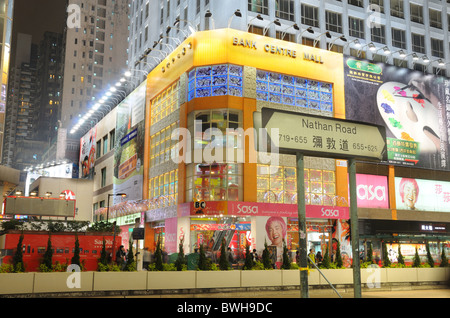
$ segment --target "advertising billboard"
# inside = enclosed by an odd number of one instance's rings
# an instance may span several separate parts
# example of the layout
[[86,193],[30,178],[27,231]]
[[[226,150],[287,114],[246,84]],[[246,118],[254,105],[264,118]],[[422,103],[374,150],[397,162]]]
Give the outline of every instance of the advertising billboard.
[[[116,138],[115,142],[116,146],[114,156],[114,175],[113,179],[114,193],[123,193],[127,194],[127,200],[142,200],[143,182],[145,123],[146,80],[142,84],[129,95],[117,106],[116,119]],[[119,196],[114,196],[113,204],[119,203],[121,199]]]
[[29,196],[29,189],[32,183],[40,177],[42,176],[45,177],[70,178],[78,178],[78,168],[77,164],[73,163],[65,163],[67,164],[62,164],[48,167],[38,168],[36,170],[28,171],[25,183],[25,196]]
[[86,133],[80,140],[80,157],[79,159],[80,171],[79,171],[81,179],[93,179],[94,173],[94,169],[96,154],[96,143],[97,127],[95,126]]
[[422,72],[381,63],[373,63],[348,56],[344,58],[345,97],[346,119],[359,121],[386,126],[387,160],[388,164],[425,168],[439,170],[450,170],[448,133],[450,113],[446,111],[446,106],[450,104],[449,82],[444,77],[426,74]]
[[367,208],[376,208],[389,209],[389,200],[388,183],[387,176],[383,176],[360,174],[356,174],[357,194],[357,203],[358,207]]
[[446,212],[450,212],[450,182],[418,179],[395,177],[396,209],[407,210],[425,211]]

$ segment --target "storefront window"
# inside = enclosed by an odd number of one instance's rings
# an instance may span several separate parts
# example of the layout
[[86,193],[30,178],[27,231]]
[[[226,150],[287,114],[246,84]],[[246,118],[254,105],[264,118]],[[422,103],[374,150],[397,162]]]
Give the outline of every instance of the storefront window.
[[241,66],[225,64],[221,65],[207,66],[195,68],[189,72],[188,97],[188,102],[194,98],[228,95],[242,97],[242,74],[243,70]]
[[151,116],[152,124],[156,123],[170,114],[174,111],[179,108],[179,86],[178,82],[170,87],[155,98],[152,103],[151,110]]
[[[261,165],[257,165],[257,202],[297,204],[297,200],[296,196],[297,192],[296,168],[292,167]],[[305,195],[305,203],[308,205],[327,205],[331,206],[336,204],[336,196],[335,171],[312,169],[304,169]]]
[[188,165],[186,174],[187,178],[186,183],[186,201],[223,201],[227,200],[232,201],[237,201],[242,200],[242,164],[223,164],[216,163],[212,164],[194,164]]
[[195,252],[202,244],[205,251],[213,260],[218,262],[218,253],[220,251],[222,240],[226,241],[227,247],[230,247],[234,257],[237,260],[243,260],[246,254],[244,254],[246,246],[251,244],[251,237],[250,233],[251,229],[251,222],[249,217],[209,217],[205,218],[192,218],[191,220],[190,233],[191,251]]
[[149,184],[149,198],[152,204],[151,209],[172,206],[177,204],[178,188],[178,170],[174,170],[150,179]]
[[309,80],[303,78],[285,75],[282,74],[257,70],[256,82],[257,96],[257,100],[265,101],[282,104],[307,108],[329,112],[333,112],[333,97],[332,92],[333,88],[332,84],[317,81]]

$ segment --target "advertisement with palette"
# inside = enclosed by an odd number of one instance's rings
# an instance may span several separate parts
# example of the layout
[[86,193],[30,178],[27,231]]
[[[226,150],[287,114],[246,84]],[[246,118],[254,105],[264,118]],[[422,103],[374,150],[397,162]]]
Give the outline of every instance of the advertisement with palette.
[[345,55],[344,64],[346,119],[382,125],[386,127],[386,138],[389,164],[416,167],[439,170],[450,170],[449,155],[449,114],[446,109],[448,105],[450,84],[444,77],[426,74],[422,72],[382,63],[374,63]]

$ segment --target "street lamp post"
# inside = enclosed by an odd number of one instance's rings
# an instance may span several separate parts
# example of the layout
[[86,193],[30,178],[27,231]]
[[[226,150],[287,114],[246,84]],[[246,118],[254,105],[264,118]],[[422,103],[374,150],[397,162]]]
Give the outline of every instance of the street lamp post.
[[[112,252],[111,259],[112,263],[114,261],[115,253],[115,247],[116,229],[116,221],[114,221],[113,224],[113,233]],[[108,194],[108,200],[107,215],[107,219],[106,221],[108,224],[109,220],[109,206],[110,208],[109,200],[111,196],[120,196],[124,199],[127,195],[124,193],[120,193],[114,194],[114,193],[112,194]]]
[[109,218],[109,213],[110,203],[109,203],[111,195],[112,196],[123,196],[121,197],[126,198],[127,195],[124,193],[120,193],[114,194],[114,193],[112,194],[108,194],[108,200],[107,213],[107,217],[106,221],[108,224]]

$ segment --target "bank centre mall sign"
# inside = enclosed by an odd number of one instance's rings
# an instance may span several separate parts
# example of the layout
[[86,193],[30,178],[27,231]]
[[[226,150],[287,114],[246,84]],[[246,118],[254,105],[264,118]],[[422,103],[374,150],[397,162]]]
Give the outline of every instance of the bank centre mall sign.
[[[297,58],[297,51],[292,49],[288,49],[281,46],[274,45],[268,44],[264,44],[263,47],[264,52],[271,54],[289,57],[294,59]],[[232,42],[234,46],[236,46],[254,50],[258,50],[259,46],[257,42],[253,40],[245,39],[243,38],[233,37]],[[303,57],[304,60],[311,61],[316,63],[323,64],[324,62],[321,55],[304,52]]]

